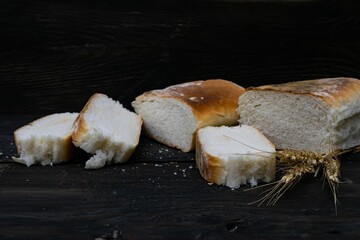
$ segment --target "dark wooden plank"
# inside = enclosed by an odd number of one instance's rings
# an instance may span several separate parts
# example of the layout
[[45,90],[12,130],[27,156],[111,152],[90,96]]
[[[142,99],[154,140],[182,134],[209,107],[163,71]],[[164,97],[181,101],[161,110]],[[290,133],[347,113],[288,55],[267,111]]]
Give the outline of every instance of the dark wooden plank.
[[[342,160],[342,179],[345,183],[340,185],[339,192],[340,206],[336,217],[330,190],[326,185],[323,189],[321,177],[306,176],[295,188],[290,191],[274,206],[263,206],[247,205],[257,199],[264,188],[245,192],[246,186],[234,190],[226,187],[211,185],[202,179],[193,159],[194,153],[185,154],[171,149],[144,137],[133,158],[127,164],[111,165],[99,170],[91,171],[84,169],[84,157],[71,162],[51,167],[34,166],[28,167],[11,161],[6,157],[16,152],[11,142],[13,137],[9,133],[1,137],[0,152],[4,153],[0,158],[0,236],[6,238],[45,238],[84,239],[101,237],[105,239],[157,239],[166,238],[187,239],[252,238],[263,239],[272,238],[283,239],[287,238],[304,239],[325,237],[331,239],[356,238],[360,237],[360,210],[357,203],[360,193],[360,177],[358,173],[360,167],[359,154],[347,154]],[[0,123],[11,121],[8,125],[12,130],[26,119],[31,120],[36,116],[17,116],[18,120],[3,114]]]
[[[322,183],[320,179],[307,178],[291,191],[274,207],[260,207],[250,206],[246,204],[256,199],[261,190],[250,192],[243,192],[243,188],[232,190],[228,188],[208,185],[200,176],[193,163],[166,163],[159,167],[154,163],[133,163],[108,167],[98,171],[88,171],[78,164],[67,164],[50,167],[33,166],[29,168],[16,164],[7,164],[1,175],[1,235],[6,236],[27,237],[25,236],[40,237],[62,234],[67,238],[76,236],[81,238],[107,236],[116,231],[125,238],[141,238],[146,236],[152,239],[176,234],[181,238],[204,238],[217,239],[222,236],[241,236],[265,238],[270,237],[291,237],[304,238],[325,236],[348,237],[359,237],[359,208],[355,206],[359,193],[359,178],[356,172],[360,166],[358,161],[343,162],[342,172],[346,180],[351,180],[351,183],[341,185],[339,216],[335,217],[330,190],[321,188]],[[184,169],[187,176],[181,174]]]
[[[306,179],[288,194],[275,207],[262,207],[248,206],[247,203],[257,198],[258,191],[243,193],[242,189],[232,190],[222,187],[210,186],[203,181],[191,163],[168,163],[159,168],[152,164],[133,164],[114,166],[97,171],[87,171],[78,165],[61,165],[54,167],[43,167],[37,166],[29,168],[18,165],[10,165],[1,175],[2,186],[1,191],[2,220],[1,233],[5,235],[12,234],[19,236],[46,236],[60,233],[67,228],[73,230],[74,235],[93,237],[109,234],[116,229],[128,238],[145,236],[156,237],[177,233],[181,237],[205,237],[216,238],[232,234],[263,237],[272,236],[292,236],[295,232],[300,237],[306,236],[337,235],[342,237],[359,236],[359,209],[353,207],[359,192],[358,177],[352,178],[353,183],[341,186],[340,197],[341,204],[339,216],[335,217],[329,190],[321,190],[321,181],[317,179]],[[358,162],[350,162],[343,165],[343,175],[349,174],[354,166],[359,167]],[[186,170],[186,177],[173,173]]]
[[144,91],[194,79],[225,78],[246,86],[323,77],[347,76],[360,77],[359,42],[355,36],[360,26],[358,11],[359,4],[350,4],[343,1],[319,2],[315,1],[275,3],[254,3],[210,1],[157,1],[133,3],[129,1],[107,1],[106,5],[98,1],[77,1],[72,3],[59,1],[0,1],[1,38],[0,43],[0,113],[48,113],[70,111],[79,111],[90,95],[96,92],[103,92],[121,101],[126,107],[130,108],[130,102]]

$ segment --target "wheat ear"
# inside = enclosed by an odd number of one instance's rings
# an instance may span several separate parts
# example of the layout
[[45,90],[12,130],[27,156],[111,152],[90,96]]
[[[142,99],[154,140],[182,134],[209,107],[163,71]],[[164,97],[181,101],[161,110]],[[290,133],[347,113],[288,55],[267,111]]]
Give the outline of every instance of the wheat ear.
[[[251,203],[250,204],[260,203],[257,205],[259,206],[261,205],[265,202],[267,202],[267,205],[274,205],[285,193],[288,190],[295,186],[298,181],[300,180],[303,175],[307,173],[311,173],[315,172],[315,170],[314,165],[309,165],[306,163],[299,163],[294,166],[288,170],[286,172],[281,179],[275,182],[274,181],[275,186],[268,190],[265,196],[264,196],[258,200]],[[263,185],[259,186],[262,187]]]
[[279,150],[274,153],[260,150],[231,137],[223,135],[226,137],[246,146],[258,151],[270,154],[274,154],[280,163],[289,165],[288,166],[282,178],[275,182],[261,185],[247,190],[252,190],[261,187],[270,186],[274,185],[274,186],[260,194],[266,194],[263,197],[249,204],[259,203],[258,206],[262,205],[263,203],[267,201],[267,205],[273,205],[284,195],[286,191],[295,186],[302,176],[308,173],[314,173],[315,178],[321,167],[323,168],[324,179],[326,179],[328,183],[333,195],[336,215],[337,213],[337,205],[339,202],[337,197],[338,187],[340,180],[340,163],[338,156],[348,152],[360,152],[360,146],[351,149],[339,151],[332,151],[328,154],[322,154],[318,152],[310,151],[303,151],[288,149]]

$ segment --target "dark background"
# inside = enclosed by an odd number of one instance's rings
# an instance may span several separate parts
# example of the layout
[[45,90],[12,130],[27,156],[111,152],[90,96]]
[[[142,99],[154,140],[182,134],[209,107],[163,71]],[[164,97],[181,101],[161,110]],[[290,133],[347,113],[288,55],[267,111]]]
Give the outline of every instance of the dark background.
[[346,1],[179,1],[173,0],[163,1],[0,1],[0,113],[37,113],[41,114],[68,111],[79,111],[92,93],[101,92],[121,101],[125,106],[130,107],[130,102],[142,92],[156,88],[162,88],[172,84],[199,79],[222,78],[231,80],[245,87],[278,82],[340,76],[360,77],[360,42],[358,37],[360,28],[360,5]]
[[360,169],[359,154],[347,154],[342,160],[341,172],[344,183],[340,184],[338,212],[336,217],[331,191],[320,177],[306,176],[274,206],[255,206],[247,203],[257,200],[264,189],[243,192],[247,185],[235,190],[220,186],[210,185],[202,179],[194,163],[194,153],[184,153],[164,146],[144,136],[129,162],[121,165],[111,165],[96,171],[84,170],[84,162],[89,156],[80,156],[72,162],[51,167],[33,166],[28,168],[10,160],[16,153],[12,131],[38,117],[57,112],[79,111],[94,92],[102,92],[131,108],[130,104],[136,96],[146,91],[196,79],[222,78],[231,80],[245,87],[299,80],[343,76],[360,78],[360,1],[210,1],[119,1],[70,1],[0,0],[0,239],[284,239],[360,239]]

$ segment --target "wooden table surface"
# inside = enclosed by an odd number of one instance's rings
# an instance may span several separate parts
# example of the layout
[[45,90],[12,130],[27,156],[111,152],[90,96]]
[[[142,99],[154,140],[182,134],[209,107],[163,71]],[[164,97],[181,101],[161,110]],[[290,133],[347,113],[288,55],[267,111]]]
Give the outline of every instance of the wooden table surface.
[[245,87],[307,79],[344,76],[360,78],[360,42],[358,37],[360,28],[360,4],[338,1],[195,1],[38,1],[0,1],[0,239],[233,239],[247,238],[258,239],[360,239],[360,174],[360,154],[348,154],[342,158],[341,172],[344,183],[340,184],[338,213],[336,217],[330,190],[320,177],[306,176],[274,206],[258,206],[247,204],[258,199],[262,189],[243,192],[248,186],[233,189],[208,184],[200,175],[194,161],[194,153],[183,153],[142,136],[138,147],[128,163],[108,166],[94,171],[84,169],[86,153],[66,164],[51,166],[25,166],[12,161],[11,156],[17,155],[13,140],[13,131],[38,117],[57,112],[78,112],[93,93],[102,92],[124,104],[129,110],[131,101],[142,92],[196,79],[222,78],[231,80]]

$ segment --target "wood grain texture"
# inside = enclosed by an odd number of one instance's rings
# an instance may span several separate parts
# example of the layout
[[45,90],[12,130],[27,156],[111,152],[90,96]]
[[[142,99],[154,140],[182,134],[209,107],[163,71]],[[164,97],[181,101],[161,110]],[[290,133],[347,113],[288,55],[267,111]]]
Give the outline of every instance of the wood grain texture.
[[347,155],[342,160],[342,180],[347,183],[339,185],[340,204],[336,217],[330,191],[326,186],[322,189],[322,178],[306,177],[273,207],[247,205],[257,199],[262,189],[244,192],[245,187],[236,190],[208,184],[203,180],[195,166],[193,153],[184,153],[164,146],[146,137],[141,137],[140,144],[127,164],[111,165],[96,171],[84,170],[84,162],[90,156],[83,154],[70,163],[48,167],[34,166],[27,168],[10,160],[16,153],[12,135],[14,130],[42,116],[56,112],[79,111],[94,92],[101,92],[121,101],[127,108],[135,97],[145,91],[195,79],[222,78],[231,80],[245,87],[315,78],[345,76],[360,78],[360,45],[357,35],[360,28],[360,4],[347,1],[187,1],[80,1],[50,1],[0,0],[0,238],[5,239],[235,239],[243,238],[260,239],[360,239],[360,209],[357,203],[360,196],[359,154]]
[[[198,239],[250,238],[263,239],[312,239],[316,238],[337,239],[351,238],[356,239],[360,237],[360,209],[357,203],[360,195],[359,154],[348,154],[342,158],[342,179],[345,183],[340,185],[339,192],[340,206],[336,217],[330,190],[319,177],[307,176],[293,189],[286,194],[275,206],[265,206],[257,207],[247,203],[257,200],[264,189],[260,189],[244,192],[245,186],[235,190],[225,187],[208,184],[200,175],[194,161],[194,153],[184,153],[167,147],[143,136],[138,147],[128,163],[108,166],[99,170],[91,171],[84,169],[84,162],[89,156],[85,154],[66,164],[44,167],[37,165],[29,167],[10,161],[10,157],[16,155],[16,151],[11,134],[7,133],[0,136],[0,238],[13,239],[35,238],[76,239]],[[35,119],[35,116],[26,115],[22,116],[2,115],[0,122],[0,132],[10,131],[26,121]]]
[[342,1],[320,2],[315,1],[271,3],[254,3],[211,1],[143,1],[135,3],[128,1],[109,1],[105,4],[98,1],[77,1],[73,2],[53,1],[15,1],[0,1],[1,38],[0,43],[0,113],[47,113],[69,111],[79,111],[88,98],[95,92],[102,92],[123,102],[125,106],[130,107],[130,102],[138,95],[145,91],[195,79],[220,78],[229,79],[245,87],[273,83],[324,77],[346,76],[360,77],[360,49],[359,42],[355,36],[360,26],[359,4],[351,5]]

